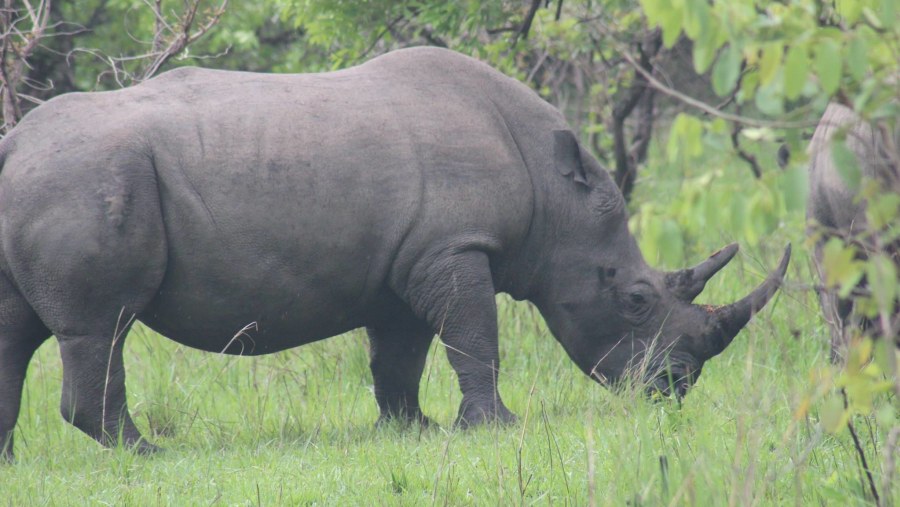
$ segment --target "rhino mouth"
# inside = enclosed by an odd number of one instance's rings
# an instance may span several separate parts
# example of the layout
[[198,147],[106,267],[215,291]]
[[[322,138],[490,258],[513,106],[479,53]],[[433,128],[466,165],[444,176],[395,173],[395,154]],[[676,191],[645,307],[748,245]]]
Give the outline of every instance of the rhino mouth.
[[688,373],[684,373],[678,374],[674,373],[670,374],[667,373],[656,377],[648,383],[645,389],[645,393],[649,398],[654,399],[660,397],[669,398],[673,396],[679,401],[684,398],[692,386],[693,382],[694,376]]
[[672,355],[668,355],[663,360],[650,362],[646,360],[632,359],[632,364],[618,375],[608,376],[603,373],[596,367],[591,370],[590,377],[598,383],[616,392],[634,391],[641,392],[650,399],[670,398],[674,396],[679,401],[684,398],[699,377],[700,367],[690,360],[683,363],[673,364]]
[[626,375],[621,378],[611,379],[598,372],[590,375],[596,382],[617,393],[622,393],[634,390],[652,400],[675,397],[679,401],[683,399],[694,384],[694,376],[688,373],[674,374],[665,373],[643,380]]

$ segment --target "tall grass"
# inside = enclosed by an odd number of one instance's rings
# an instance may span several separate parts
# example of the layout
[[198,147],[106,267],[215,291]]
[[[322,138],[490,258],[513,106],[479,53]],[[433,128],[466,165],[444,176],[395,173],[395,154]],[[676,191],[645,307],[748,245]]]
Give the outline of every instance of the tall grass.
[[[423,409],[440,428],[373,427],[377,416],[368,366],[366,337],[360,331],[270,356],[243,358],[204,353],[179,346],[138,325],[126,340],[126,364],[129,403],[139,429],[167,452],[146,458],[121,450],[105,450],[59,417],[61,367],[56,343],[48,340],[30,366],[17,435],[17,464],[0,469],[0,505],[461,505],[466,504],[653,505],[861,505],[869,503],[855,448],[846,433],[824,433],[815,411],[797,412],[814,383],[811,373],[828,368],[826,335],[813,294],[805,287],[813,278],[801,236],[803,218],[794,213],[741,255],[709,285],[702,298],[709,302],[731,302],[750,290],[776,262],[782,246],[790,239],[796,247],[787,285],[724,353],[707,363],[699,382],[681,405],[673,401],[652,402],[634,392],[609,393],[579,372],[556,344],[534,307],[499,296],[502,397],[521,420],[517,425],[458,431],[452,427],[461,395],[439,340],[433,343],[421,388]],[[727,229],[711,227],[708,242],[687,243],[688,261],[697,261],[729,238]],[[661,167],[643,180],[638,199],[671,182]],[[856,427],[870,433],[865,450],[873,457],[882,438],[871,421],[859,420]],[[900,487],[887,494],[900,502]]]

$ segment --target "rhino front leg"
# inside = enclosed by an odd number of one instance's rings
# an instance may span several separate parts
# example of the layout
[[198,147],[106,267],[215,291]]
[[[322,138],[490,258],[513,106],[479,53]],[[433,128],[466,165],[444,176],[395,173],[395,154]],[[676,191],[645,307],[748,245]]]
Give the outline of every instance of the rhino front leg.
[[445,345],[450,363],[456,372],[463,396],[457,420],[458,426],[465,427],[494,421],[513,422],[516,418],[503,404],[497,388],[499,365],[497,315],[494,288],[487,254],[479,251],[465,251],[440,257],[412,274],[409,284],[415,289],[409,293],[410,302],[416,314],[426,320]]
[[409,422],[416,421],[425,425],[431,424],[429,420],[421,411],[418,397],[420,380],[423,372],[429,347],[434,333],[427,324],[414,316],[406,307],[393,313],[392,318],[388,321],[369,326],[367,330],[370,340],[370,365],[373,377],[375,396],[380,410],[379,425],[393,418]]
[[145,441],[131,419],[126,403],[125,376],[122,356],[124,337],[128,329],[118,334],[118,340],[93,335],[81,336],[58,336],[63,367],[63,383],[61,403],[61,413],[66,420],[105,446],[113,447],[120,443],[141,453],[149,453],[159,449]]

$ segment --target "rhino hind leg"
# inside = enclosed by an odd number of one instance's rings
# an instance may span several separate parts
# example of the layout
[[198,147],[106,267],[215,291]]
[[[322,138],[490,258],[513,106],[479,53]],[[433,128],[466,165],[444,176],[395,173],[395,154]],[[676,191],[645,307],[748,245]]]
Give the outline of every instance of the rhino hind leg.
[[123,443],[144,451],[153,449],[142,440],[126,409],[122,346],[132,315],[139,315],[158,292],[167,268],[167,246],[154,170],[150,161],[133,155],[126,150],[95,161],[75,160],[65,168],[39,168],[29,174],[35,185],[64,175],[71,179],[53,185],[54,192],[36,192],[31,185],[20,190],[30,197],[6,209],[5,235],[2,239],[5,266],[21,295],[59,342],[63,366],[62,412],[65,419],[105,445],[114,445],[121,434]]
[[0,462],[13,460],[13,433],[19,413],[23,387],[28,365],[35,351],[51,334],[27,303],[7,279],[4,275],[0,274]]
[[[127,408],[123,356],[123,346],[135,315],[139,315],[154,295],[162,278],[161,266],[157,258],[143,269],[133,259],[128,262],[118,262],[119,269],[104,274],[94,273],[93,279],[97,284],[87,288],[70,277],[59,284],[79,297],[69,297],[57,302],[52,309],[53,321],[49,326],[58,340],[63,367],[63,382],[60,409],[64,419],[105,446],[112,447],[119,444],[142,453],[152,452],[158,449],[144,440],[132,420]],[[115,266],[115,259],[109,258],[108,263]]]
[[85,335],[81,336],[58,336],[63,364],[63,383],[60,409],[64,419],[105,446],[113,447],[119,444],[142,453],[149,453],[159,449],[144,440],[128,412],[125,389],[125,376],[122,354],[124,338],[129,326],[125,323],[112,340],[102,336]]
[[427,324],[417,318],[406,307],[393,312],[390,319],[382,323],[368,326],[367,330],[370,340],[370,365],[373,377],[375,395],[380,411],[378,425],[393,420],[399,420],[405,422],[417,422],[423,425],[430,425],[430,420],[422,413],[419,403],[419,387],[425,364],[427,355],[434,333]]
[[429,323],[446,347],[448,359],[456,373],[463,396],[456,424],[463,428],[490,422],[511,423],[517,418],[507,409],[500,397],[497,387],[499,364],[497,313],[494,287],[487,253],[475,250],[464,250],[441,256],[411,273],[409,286],[414,288],[406,294],[415,314]]
[[120,262],[121,270],[112,271],[105,276],[95,273],[93,278],[103,283],[102,287],[96,285],[88,289],[73,280],[59,284],[81,297],[66,297],[52,308],[53,322],[49,326],[58,340],[63,368],[63,380],[60,410],[64,419],[106,447],[121,445],[141,453],[153,452],[158,449],[144,440],[132,420],[127,408],[123,356],[124,343],[135,317],[146,307],[160,283],[161,275],[157,263],[149,263],[146,269],[140,270],[137,263],[127,267]]

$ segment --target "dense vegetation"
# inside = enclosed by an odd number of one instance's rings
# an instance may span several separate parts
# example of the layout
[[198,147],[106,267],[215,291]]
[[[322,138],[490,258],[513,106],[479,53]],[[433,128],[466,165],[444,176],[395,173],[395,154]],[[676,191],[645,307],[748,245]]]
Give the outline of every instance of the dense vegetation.
[[[320,71],[351,65],[394,48],[418,44],[442,45],[471,54],[524,81],[564,111],[630,198],[631,225],[650,264],[671,268],[693,262],[730,240],[742,242],[743,253],[703,294],[708,301],[734,300],[759,281],[788,241],[796,251],[785,289],[720,358],[713,359],[683,405],[604,390],[575,370],[531,307],[501,298],[502,392],[521,424],[459,432],[451,427],[460,396],[441,345],[434,344],[422,388],[424,410],[442,426],[438,429],[371,428],[376,417],[364,337],[360,332],[284,353],[254,359],[221,357],[179,347],[144,329],[135,329],[126,348],[129,401],[140,429],[170,451],[150,459],[102,449],[58,417],[60,361],[54,344],[43,346],[29,371],[17,443],[18,464],[0,471],[0,504],[16,505],[81,503],[366,504],[558,503],[615,505],[804,504],[891,504],[900,501],[897,470],[900,405],[895,352],[881,341],[860,338],[846,368],[831,367],[815,289],[850,292],[860,278],[888,281],[863,296],[873,317],[891,313],[899,293],[896,269],[883,251],[857,261],[854,241],[832,243],[829,258],[829,288],[821,287],[811,268],[805,236],[805,143],[827,102],[842,102],[878,124],[892,128],[896,112],[900,19],[894,0],[682,1],[576,0],[486,2],[265,0],[251,2],[107,0],[4,2],[2,88],[4,124],[10,126],[35,103],[63,92],[129,86],[171,66],[192,65],[274,72]],[[862,180],[841,144],[834,155],[873,206],[875,234],[886,246],[896,239],[898,191]]]

